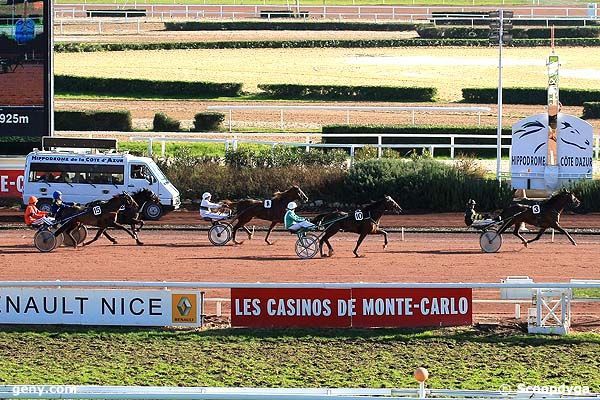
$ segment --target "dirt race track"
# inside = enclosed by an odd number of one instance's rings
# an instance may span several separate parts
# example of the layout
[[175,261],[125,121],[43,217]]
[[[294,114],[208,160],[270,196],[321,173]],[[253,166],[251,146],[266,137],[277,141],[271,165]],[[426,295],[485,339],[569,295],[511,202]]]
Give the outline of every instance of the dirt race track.
[[[566,282],[573,278],[582,279],[600,279],[598,253],[600,246],[600,235],[573,235],[579,243],[578,247],[572,246],[564,236],[556,236],[555,242],[551,244],[549,235],[526,249],[512,236],[506,234],[503,246],[498,254],[483,254],[478,245],[478,234],[407,233],[403,242],[399,233],[390,234],[390,244],[387,250],[382,249],[382,237],[370,237],[363,243],[362,252],[366,257],[356,259],[351,252],[357,237],[349,234],[340,234],[331,241],[337,252],[332,258],[301,260],[294,253],[295,236],[280,232],[274,234],[275,244],[270,247],[263,242],[264,232],[257,232],[255,239],[242,244],[213,247],[208,241],[206,231],[180,231],[164,230],[142,231],[141,237],[145,245],[138,248],[125,233],[115,232],[120,244],[112,245],[104,238],[86,248],[75,249],[62,247],[51,253],[38,253],[32,244],[33,232],[28,230],[0,230],[0,269],[3,280],[116,280],[165,281],[277,282],[495,282],[510,275],[527,275],[539,282]],[[600,303],[588,303],[573,304],[575,330],[600,330]],[[514,304],[476,303],[474,307],[475,320],[481,322],[505,320],[514,314]],[[498,299],[498,290],[481,290],[474,293],[474,299]],[[227,290],[209,290],[206,297],[228,297]],[[214,312],[215,303],[207,303],[207,314]],[[229,306],[225,303],[223,311],[228,312]]]

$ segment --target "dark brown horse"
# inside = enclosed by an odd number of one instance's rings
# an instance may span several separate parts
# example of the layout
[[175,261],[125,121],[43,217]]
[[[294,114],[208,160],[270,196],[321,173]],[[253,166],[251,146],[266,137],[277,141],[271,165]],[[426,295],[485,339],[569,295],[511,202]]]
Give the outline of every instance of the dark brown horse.
[[99,227],[95,237],[83,245],[85,246],[94,242],[102,235],[108,238],[114,245],[118,242],[105,231],[110,227],[123,230],[136,240],[137,245],[143,244],[137,237],[136,233],[129,230],[124,226],[116,222],[119,211],[128,208],[139,208],[134,199],[129,194],[125,193],[115,196],[109,200],[89,207],[71,207],[63,211],[62,217],[66,222],[57,230],[56,235],[64,232],[69,235],[76,248],[78,242],[73,235],[74,231],[79,228],[80,224]]
[[[324,235],[320,240],[320,251],[322,257],[328,257],[333,255],[333,248],[328,239],[341,231],[356,233],[360,235],[355,248],[353,251],[356,257],[363,257],[358,254],[358,249],[367,235],[374,234],[379,234],[384,236],[384,250],[388,244],[387,232],[379,228],[379,222],[384,213],[388,211],[398,213],[402,213],[402,208],[389,196],[385,196],[383,199],[372,203],[350,214],[338,211],[326,214],[322,214],[314,218],[312,222],[317,225],[327,225],[332,222],[334,222],[326,228]],[[327,256],[323,251],[323,244],[327,244],[328,250]]]
[[278,223],[282,223],[286,212],[288,203],[297,200],[305,202],[309,199],[302,190],[295,185],[283,192],[276,192],[271,199],[261,200],[248,199],[235,202],[229,201],[222,202],[235,211],[235,218],[237,221],[233,228],[233,239],[235,243],[240,244],[236,239],[236,234],[237,230],[243,227],[254,218],[271,221],[271,223],[264,241],[269,245],[273,244],[268,239],[273,229]]
[[[577,244],[570,234],[561,227],[559,223],[561,213],[566,207],[571,206],[577,208],[580,204],[580,202],[571,191],[562,190],[557,194],[553,195],[550,199],[544,201],[537,205],[532,205],[514,204],[504,209],[501,214],[502,220],[513,219],[507,224],[499,232],[500,234],[511,226],[514,226],[513,234],[519,238],[526,247],[530,243],[539,240],[543,233],[549,228],[553,228],[566,235],[572,244],[576,246]],[[536,237],[530,240],[526,240],[519,232],[519,228],[522,222],[527,224],[536,226],[541,228]]]

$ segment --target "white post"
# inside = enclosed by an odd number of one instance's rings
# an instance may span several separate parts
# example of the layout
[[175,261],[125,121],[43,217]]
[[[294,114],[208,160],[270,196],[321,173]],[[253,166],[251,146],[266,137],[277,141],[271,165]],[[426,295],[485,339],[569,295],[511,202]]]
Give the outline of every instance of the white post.
[[153,151],[152,146],[153,148],[153,139],[151,138],[149,138],[148,145],[148,155],[151,156],[152,156]]
[[164,135],[162,137],[163,140],[161,142],[161,155],[164,159],[165,156],[166,150],[166,143],[165,139],[166,139]]
[[450,136],[451,146],[450,151],[450,155],[451,159],[454,159],[455,155],[455,138],[452,134],[452,136]]
[[497,152],[496,175],[498,181],[500,184],[501,180],[500,174],[501,172],[501,149],[502,137],[501,139],[502,131],[502,106],[503,102],[502,97],[502,58],[503,36],[503,19],[504,17],[502,8],[499,12],[499,60],[498,83],[498,116],[497,139]]
[[377,158],[381,158],[382,156],[382,137],[380,134],[377,139],[378,139],[378,145],[377,154]]

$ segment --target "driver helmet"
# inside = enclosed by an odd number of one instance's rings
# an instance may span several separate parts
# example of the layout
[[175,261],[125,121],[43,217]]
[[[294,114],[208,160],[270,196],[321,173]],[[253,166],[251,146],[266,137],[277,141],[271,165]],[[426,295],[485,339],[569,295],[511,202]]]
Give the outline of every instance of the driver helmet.
[[467,204],[469,206],[475,206],[476,204],[475,200],[471,199],[470,199]]
[[38,201],[37,197],[33,196],[30,196],[28,200],[28,204],[31,205],[35,205]]
[[62,199],[62,193],[59,191],[55,191],[53,194],[53,198],[54,200],[58,200]]
[[207,192],[205,192],[204,194],[203,192],[202,199],[205,200],[210,199],[211,197],[211,193]]
[[293,210],[297,208],[297,204],[294,202],[289,202],[287,206],[288,211],[289,210]]

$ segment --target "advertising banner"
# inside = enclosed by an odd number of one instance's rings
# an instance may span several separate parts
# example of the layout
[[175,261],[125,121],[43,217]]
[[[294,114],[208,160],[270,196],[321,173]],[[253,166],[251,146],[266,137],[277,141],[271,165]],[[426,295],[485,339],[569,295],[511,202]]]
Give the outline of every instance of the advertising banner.
[[559,113],[557,126],[558,134],[558,141],[557,145],[558,151],[558,162],[559,170],[561,175],[581,175],[592,174],[593,146],[593,127],[587,122],[575,116]]
[[0,136],[37,137],[50,135],[51,97],[51,41],[50,0],[0,3]]
[[0,324],[22,324],[39,325],[43,324],[62,325],[108,325],[131,326],[200,326],[202,313],[202,293],[193,291],[182,293],[165,290],[58,289],[26,288],[0,288]]
[[357,327],[364,328],[387,327],[397,327],[401,328],[470,325],[472,321],[472,289],[400,289],[378,288],[342,289],[298,289],[271,288],[267,289],[231,289],[232,309],[232,327],[274,328],[301,327],[324,328],[339,327],[344,328]]
[[24,170],[4,170],[0,169],[0,198],[5,197],[14,198],[18,198],[22,196],[24,181]]

